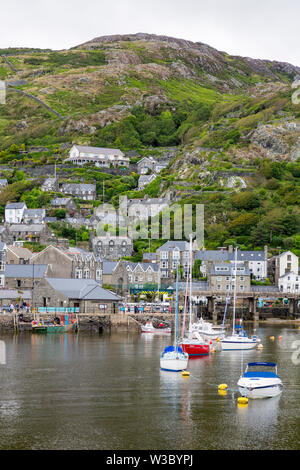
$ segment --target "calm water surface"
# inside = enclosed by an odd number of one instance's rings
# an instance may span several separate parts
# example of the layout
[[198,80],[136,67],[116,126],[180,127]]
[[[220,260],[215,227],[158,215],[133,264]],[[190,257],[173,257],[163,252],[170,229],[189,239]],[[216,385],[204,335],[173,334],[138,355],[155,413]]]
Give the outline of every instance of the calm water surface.
[[[218,351],[208,357],[189,360],[190,378],[186,379],[179,374],[160,371],[159,360],[161,352],[171,341],[170,337],[165,337],[128,333],[40,335],[25,332],[17,335],[0,333],[0,339],[6,343],[7,365],[0,365],[0,449],[95,449],[118,450],[129,449],[186,450],[209,449],[299,449],[300,433],[299,405],[300,399],[300,366],[293,363],[292,354],[298,357],[291,344],[298,339],[297,347],[300,352],[300,331],[294,326],[261,326],[258,332],[263,341],[264,349],[244,352],[242,361],[242,352]],[[240,409],[237,405],[238,392],[236,383],[245,364],[251,361],[276,361],[284,387],[283,393],[279,398],[249,401],[248,407]],[[231,387],[226,396],[219,396],[217,386],[221,383],[226,383]],[[269,339],[273,334],[276,338],[274,342]]]

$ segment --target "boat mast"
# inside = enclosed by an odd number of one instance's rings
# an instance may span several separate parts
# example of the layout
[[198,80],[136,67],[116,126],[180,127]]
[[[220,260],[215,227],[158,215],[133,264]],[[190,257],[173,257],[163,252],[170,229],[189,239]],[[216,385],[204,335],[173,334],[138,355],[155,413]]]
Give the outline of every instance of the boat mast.
[[233,281],[234,289],[234,294],[233,311],[233,335],[235,331],[235,324],[236,306],[236,297],[237,279],[237,246],[235,249],[235,254],[234,273],[234,283]]
[[185,328],[186,317],[187,309],[188,288],[189,277],[189,273],[191,268],[190,261],[190,257],[189,255],[188,260],[187,274],[185,291],[184,306],[184,311],[182,325],[182,338],[184,338]]
[[191,233],[190,238],[190,251],[189,255],[190,267],[190,282],[189,303],[189,330],[191,333],[192,329],[192,237],[193,237]]
[[177,267],[176,284],[176,313],[175,330],[175,336],[174,340],[175,344],[175,350],[177,353],[178,349],[178,265],[177,263]]

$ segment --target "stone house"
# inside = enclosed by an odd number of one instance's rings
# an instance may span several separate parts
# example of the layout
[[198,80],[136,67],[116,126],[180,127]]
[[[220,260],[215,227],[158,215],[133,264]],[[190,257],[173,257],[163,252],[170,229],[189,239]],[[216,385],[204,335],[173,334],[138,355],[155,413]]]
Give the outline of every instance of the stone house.
[[94,184],[72,183],[64,183],[61,188],[61,192],[66,195],[71,195],[74,197],[84,200],[95,200],[97,196],[96,189],[96,185]]
[[150,156],[149,157],[145,157],[140,160],[137,164],[138,172],[138,174],[142,175],[146,175],[149,172],[159,173],[160,171],[168,166],[168,162],[166,161],[159,161],[154,158],[154,157]]
[[37,285],[39,281],[45,277],[50,274],[51,270],[50,266],[43,264],[19,264],[6,264],[5,269],[5,287],[15,289],[15,288],[22,289],[33,289],[34,286]]
[[94,280],[90,279],[75,279],[53,278],[46,278],[41,280],[34,290],[32,303],[34,307],[62,307],[79,308],[79,313],[103,313],[107,314],[114,313],[118,313],[119,304],[122,299],[114,293],[104,289]]
[[159,266],[161,273],[161,277],[164,278],[173,279],[178,265],[181,270],[182,268],[183,277],[185,278],[187,274],[188,263],[190,247],[189,243],[185,241],[168,241],[156,250],[156,260]]
[[29,264],[29,261],[33,254],[31,251],[26,248],[20,246],[8,245],[7,244],[6,263],[9,264]]
[[127,209],[128,221],[131,222],[142,220],[146,220],[150,217],[155,217],[161,212],[169,208],[170,206],[170,202],[169,195],[163,198],[151,198],[147,195],[142,199],[129,199],[122,201],[121,211],[122,215]]
[[119,167],[128,167],[131,160],[127,157],[118,149],[95,147],[75,145],[74,144],[70,150],[69,157],[65,161],[65,163],[72,163],[80,166],[84,165],[88,163],[92,163],[98,167],[108,168],[112,166],[116,168]]
[[71,197],[63,198],[57,198],[59,197],[55,198],[51,201],[51,207],[54,209],[65,209],[67,214],[69,214],[72,218],[77,211],[77,207],[76,204]]
[[138,184],[138,190],[143,190],[145,187],[146,186],[156,179],[156,176],[158,175],[152,174],[148,175],[142,175],[139,177]]
[[47,210],[43,209],[37,208],[39,209],[25,209],[23,213],[23,215],[22,222],[26,224],[41,224],[45,223],[46,211]]
[[108,231],[105,236],[96,236],[93,234],[91,234],[91,241],[93,249],[95,255],[106,259],[111,261],[118,260],[123,257],[131,256],[133,252],[133,243],[132,239],[127,236],[121,236],[111,235]]
[[46,224],[34,224],[30,225],[24,224],[13,224],[7,227],[7,239],[6,244],[14,244],[15,241],[20,240],[32,242],[36,242],[42,244],[46,244],[52,237],[52,232]]
[[102,260],[102,285],[105,286],[112,286],[112,275],[114,270],[118,263],[118,261],[114,261]]
[[24,202],[15,202],[13,203],[7,203],[5,207],[5,222],[11,224],[16,224],[21,223],[25,209],[27,209],[26,203]]
[[51,272],[48,277],[55,278],[92,279],[100,283],[102,282],[102,264],[100,259],[96,258],[94,254],[75,247],[70,247],[66,249],[60,249],[54,245],[49,245],[42,251],[33,255],[30,260],[30,263],[41,264],[48,264],[51,268]]
[[229,291],[234,291],[234,284],[236,281],[236,293],[247,293],[251,292],[251,274],[249,268],[242,264],[237,265],[235,274],[235,267],[230,262],[224,263],[216,264],[212,267],[208,273],[208,284],[210,289],[215,292],[225,294]]
[[160,273],[158,264],[150,263],[138,262],[136,263],[123,260],[120,260],[115,267],[112,272],[111,281],[111,285],[115,287],[120,292],[124,293],[130,290],[130,288],[135,288],[142,289],[148,286],[156,288],[160,285]]
[[41,187],[41,190],[44,192],[48,192],[52,191],[55,192],[59,190],[59,186],[58,179],[53,177],[48,177],[44,182]]
[[[237,264],[246,263],[253,278],[259,280],[267,278],[267,247],[265,247],[264,251],[255,251],[237,250]],[[208,272],[214,264],[221,263],[229,261],[230,263],[234,264],[235,260],[235,254],[231,245],[228,249],[212,250],[205,250],[205,249],[196,251],[194,258],[196,260],[201,260],[201,265],[200,270],[203,276],[206,277]]]

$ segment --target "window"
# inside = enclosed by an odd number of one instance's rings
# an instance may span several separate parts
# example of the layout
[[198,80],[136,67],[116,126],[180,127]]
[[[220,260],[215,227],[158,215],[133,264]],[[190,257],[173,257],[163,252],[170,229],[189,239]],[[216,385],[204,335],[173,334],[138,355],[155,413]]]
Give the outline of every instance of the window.
[[168,259],[168,252],[161,252],[161,259]]
[[90,277],[90,270],[89,269],[85,269],[84,272],[84,277],[85,279],[89,279]]
[[217,285],[217,290],[221,290],[221,285]]
[[97,269],[96,272],[96,280],[101,280],[102,278],[102,273],[101,269]]
[[240,291],[243,291],[244,290],[244,286],[242,285],[240,285]]
[[222,279],[221,275],[220,277],[219,275],[217,278],[217,282],[218,280],[220,282]]
[[240,281],[244,281],[244,277],[242,275],[240,278]]
[[82,279],[82,270],[78,268],[77,268],[75,272],[75,278],[78,279]]

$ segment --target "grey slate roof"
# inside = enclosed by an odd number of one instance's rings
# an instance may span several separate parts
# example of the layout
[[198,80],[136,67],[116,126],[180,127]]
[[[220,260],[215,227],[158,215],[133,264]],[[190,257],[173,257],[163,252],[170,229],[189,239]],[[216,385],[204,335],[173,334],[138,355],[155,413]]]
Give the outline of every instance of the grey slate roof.
[[24,264],[6,264],[5,269],[5,277],[10,278],[43,278],[46,274],[48,265]]
[[52,288],[60,292],[67,297],[73,299],[89,300],[110,301],[118,301],[122,299],[114,293],[110,291],[103,289],[95,280],[89,279],[75,279],[53,278],[46,278],[47,282],[49,283]]
[[150,253],[147,252],[143,253],[143,260],[156,260],[156,253]]
[[36,209],[25,209],[23,215],[23,217],[44,217],[46,212],[45,209],[38,208]]
[[127,267],[129,266],[133,272],[139,265],[141,267],[144,272],[146,272],[149,267],[154,271],[158,272],[158,264],[154,263],[140,262],[135,262],[125,261],[125,266]]
[[31,299],[31,291],[29,290],[20,291],[16,289],[0,289],[0,299],[5,300],[14,300],[18,298],[25,299]]
[[118,261],[113,261],[103,260],[102,264],[103,274],[103,275],[107,275],[112,274],[112,273],[114,269],[118,263]]
[[[210,261],[218,262],[227,261],[235,261],[235,253],[229,253],[228,250],[200,250],[195,253],[195,260]],[[265,261],[265,255],[264,251],[248,251],[238,250],[237,255],[237,261]]]
[[62,192],[72,192],[77,189],[79,189],[80,192],[91,191],[93,192],[96,191],[96,186],[95,184],[87,183],[89,184],[81,183],[66,183],[62,185]]
[[5,207],[5,209],[21,209],[25,207],[26,207],[26,206],[25,202],[16,202],[14,203],[8,203]]
[[55,198],[51,201],[51,205],[54,206],[63,206],[67,204],[68,202],[72,201],[72,198],[70,197],[68,198]]
[[[221,275],[228,276],[234,273],[234,265],[230,263],[227,263],[223,264],[218,264],[214,265],[212,270],[210,271],[210,275],[212,275],[223,276]],[[244,276],[249,276],[250,274],[250,270],[244,266],[237,266],[237,275]],[[243,270],[242,271],[238,268],[243,268]],[[219,267],[222,270],[218,270]]]
[[181,251],[189,251],[189,243],[185,241],[178,241],[174,240],[176,241],[168,241],[163,245],[159,248],[157,250],[158,252],[163,251],[172,251],[176,248],[177,248]]
[[79,151],[85,153],[89,153],[99,155],[117,155],[122,156],[124,155],[122,151],[118,149],[108,148],[95,147],[87,146],[74,145]]
[[30,232],[28,233],[36,232],[40,232],[44,230],[45,229],[45,225],[43,224],[29,224],[31,225],[25,224],[13,224],[8,227],[8,228],[10,232]]

